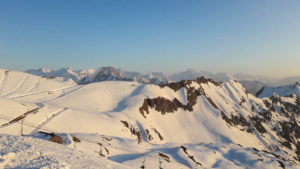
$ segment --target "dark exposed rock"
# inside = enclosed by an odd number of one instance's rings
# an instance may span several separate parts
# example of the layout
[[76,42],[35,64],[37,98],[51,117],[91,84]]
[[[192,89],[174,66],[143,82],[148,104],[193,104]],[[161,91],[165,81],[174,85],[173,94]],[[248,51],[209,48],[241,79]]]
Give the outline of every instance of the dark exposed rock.
[[160,157],[166,161],[166,162],[170,162],[170,157],[160,152],[158,153],[159,157]]
[[129,128],[129,125],[127,121],[125,121],[121,120],[121,124],[122,122],[126,128]]
[[281,142],[281,145],[286,147],[290,149],[292,149],[290,142],[286,141],[282,141],[284,142]]
[[282,102],[282,101],[279,95],[278,94],[274,94],[272,97],[268,97],[272,100],[273,103],[278,103]]
[[173,83],[158,85],[163,88],[167,86],[168,87],[174,90],[175,92],[182,88],[186,87],[187,84],[191,84],[192,81],[184,80],[183,80],[179,82],[171,82]]
[[154,130],[154,131],[158,136],[161,141],[163,140],[163,138],[161,134],[154,128],[151,129]]
[[221,115],[223,120],[225,120],[225,122],[231,126],[240,126],[244,127],[244,128],[248,133],[252,132],[251,127],[250,129],[250,124],[243,116],[239,115],[240,116],[236,115],[232,115],[231,113],[231,118],[229,118],[225,115],[223,111],[221,111]]
[[285,165],[283,164],[284,163],[279,160],[277,160],[280,165],[281,168],[285,169]]
[[153,140],[153,139],[152,135],[151,135],[149,130],[147,128],[146,131],[147,137],[149,141]]
[[242,106],[242,104],[246,102],[245,98],[243,96],[241,99],[241,103],[240,101],[239,105]]
[[112,141],[112,138],[107,138],[109,137],[102,136],[102,138],[106,141]]
[[12,124],[18,122],[23,119],[28,115],[30,114],[34,114],[37,113],[40,108],[37,108],[30,110],[21,115],[10,121],[9,122],[2,125],[0,126],[7,126]]
[[[108,156],[110,152],[109,151],[106,147],[104,147],[102,143],[98,142],[100,143],[96,143],[100,146],[100,151],[98,153],[100,156],[105,157],[106,157],[107,154]],[[103,148],[105,151],[105,152],[103,152]],[[106,152],[106,155],[105,154]]]
[[184,108],[184,107],[180,101],[176,99],[176,98],[171,101],[170,100],[163,97],[156,97],[158,98],[149,99],[149,98],[144,100],[143,106],[140,109],[141,114],[143,114],[145,118],[145,111],[148,115],[149,113],[149,108],[147,107],[153,108],[157,111],[162,113],[162,115],[166,114],[167,113],[173,113],[179,109],[177,108]]
[[202,164],[201,163],[196,161],[193,155],[192,157],[187,151],[187,148],[183,146],[179,147],[182,149],[189,159],[190,159],[197,165],[202,166]]
[[264,100],[264,103],[267,108],[268,108],[272,105],[271,104],[268,100]]
[[264,121],[263,119],[257,116],[253,116],[255,117],[250,117],[252,123],[256,130],[262,134],[268,132],[266,130],[261,123]]
[[139,144],[141,143],[143,139],[139,130],[139,129],[130,124],[126,121],[121,120],[121,124],[122,122],[124,126],[129,129],[132,134],[136,136]]
[[59,136],[55,135],[49,139],[49,141],[54,142],[59,144],[63,144],[63,139]]
[[260,113],[264,118],[266,121],[270,121],[272,119],[272,115],[271,111],[267,110],[264,109],[261,113],[260,111]]
[[54,79],[58,77],[56,76],[42,76],[42,78],[49,79]]
[[82,141],[78,138],[74,136],[72,136],[72,140],[75,142],[80,142]]
[[295,139],[299,138],[300,129],[296,122],[292,123],[294,122],[290,122],[282,121],[284,122],[279,122],[279,123],[281,127],[281,133],[280,131],[281,136],[285,138],[288,142],[296,143],[297,142],[293,139],[295,138]]
[[204,76],[201,77],[196,79],[196,81],[198,84],[205,83],[207,84],[209,82],[213,83],[215,86],[219,86],[223,83],[221,82],[215,82],[214,80],[205,78]]
[[109,150],[105,147],[104,148],[107,154],[109,154]]
[[252,104],[251,109],[251,111],[254,112],[255,110],[255,108]]
[[179,109],[180,108],[181,108],[186,111],[193,111],[193,106],[197,103],[197,99],[199,95],[204,95],[209,102],[216,108],[218,107],[214,104],[214,103],[211,98],[206,95],[205,92],[201,86],[197,89],[193,88],[195,87],[190,87],[191,82],[195,82],[199,84],[205,83],[205,84],[209,82],[212,83],[217,86],[219,86],[223,83],[214,82],[213,80],[204,78],[204,76],[193,81],[191,80],[185,80],[178,82],[173,82],[168,84],[158,85],[163,88],[168,87],[176,91],[180,90],[181,88],[185,88],[187,92],[187,104],[185,105],[181,103],[177,98],[173,99],[172,101],[163,97],[152,98],[148,98],[144,100],[143,104],[139,109],[140,113],[146,118],[146,114],[149,114],[149,107],[154,109],[164,115],[164,114],[169,113],[173,113]]
[[60,144],[63,144],[63,138],[59,136],[54,133],[49,133],[41,131],[38,132],[44,134],[47,138],[47,136],[51,136],[50,137],[49,141]]
[[220,110],[221,111],[218,107],[213,101],[212,99],[205,94],[204,97],[205,95],[205,97],[214,108]]
[[300,142],[298,141],[296,145],[296,148],[297,160],[300,161]]
[[256,97],[260,97],[258,96],[261,95],[265,87],[263,87],[256,93]]

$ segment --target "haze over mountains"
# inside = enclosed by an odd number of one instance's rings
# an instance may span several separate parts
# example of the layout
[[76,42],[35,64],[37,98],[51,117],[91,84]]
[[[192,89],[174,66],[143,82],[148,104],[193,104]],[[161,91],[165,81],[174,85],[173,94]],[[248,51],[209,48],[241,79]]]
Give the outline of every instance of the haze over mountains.
[[[22,72],[0,70],[0,167],[7,168],[40,168],[45,167],[56,168],[213,168],[299,168],[300,160],[300,101],[298,84],[293,85],[282,88],[265,88],[261,91],[263,99],[248,93],[240,83],[234,80],[219,82],[203,77],[192,80],[186,80],[157,85],[141,83],[134,81],[124,81],[122,71],[111,68],[103,68],[98,71],[81,71],[77,74],[67,68],[67,75],[71,74],[75,77],[86,79],[88,73],[91,80],[95,79],[102,82],[84,83],[78,85],[68,78],[45,76],[37,76]],[[144,75],[145,79],[159,76],[155,74],[151,76]],[[49,73],[53,71],[43,70]]]
[[69,67],[63,68],[57,70],[53,70],[44,68],[28,70],[25,72],[40,76],[44,76],[63,77],[70,78],[79,84],[96,82],[105,81],[120,80],[127,81],[136,81],[142,83],[146,83],[163,84],[174,81],[177,82],[183,80],[193,80],[199,77],[203,76],[214,80],[220,82],[230,80],[236,80],[240,82],[247,90],[249,92],[254,94],[264,86],[277,86],[288,85],[296,82],[300,82],[300,76],[291,77],[283,78],[279,78],[264,76],[256,76],[243,73],[234,74],[224,73],[212,73],[204,71],[197,71],[193,69],[189,69],[185,71],[180,72],[169,75],[159,72],[144,74],[137,72],[132,72],[119,69],[112,67],[104,67],[97,69],[74,70]]

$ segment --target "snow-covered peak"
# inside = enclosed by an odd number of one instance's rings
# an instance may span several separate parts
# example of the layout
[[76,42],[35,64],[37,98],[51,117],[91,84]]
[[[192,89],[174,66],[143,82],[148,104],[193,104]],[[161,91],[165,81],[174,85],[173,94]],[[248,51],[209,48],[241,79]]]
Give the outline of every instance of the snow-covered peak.
[[50,73],[53,71],[50,69],[44,68],[40,68],[38,69],[30,69],[26,71],[28,73],[40,76],[42,76],[46,74]]
[[280,96],[289,96],[294,94],[300,97],[300,86],[299,82],[296,82],[296,83],[289,85],[276,87],[268,86],[262,88],[257,94],[258,97],[262,98],[266,97],[270,97],[274,95],[274,94],[278,94]]

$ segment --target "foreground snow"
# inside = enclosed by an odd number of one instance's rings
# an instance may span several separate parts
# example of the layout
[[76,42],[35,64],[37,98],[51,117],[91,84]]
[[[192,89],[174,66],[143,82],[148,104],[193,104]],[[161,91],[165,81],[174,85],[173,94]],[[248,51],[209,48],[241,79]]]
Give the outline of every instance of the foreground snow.
[[0,168],[63,168],[68,169],[79,168],[77,169],[86,168],[127,168],[126,166],[118,164],[109,160],[103,159],[98,156],[89,154],[66,147],[66,146],[39,139],[30,137],[22,137],[6,135],[0,135]]
[[[202,143],[196,144],[187,144],[179,146],[174,144],[145,146],[149,148],[144,153],[121,154],[110,157],[111,161],[101,156],[76,150],[76,147],[67,146],[58,144],[28,136],[22,136],[0,135],[0,168],[64,168],[66,169],[73,168],[130,168],[159,168],[173,169],[180,168],[226,168],[230,169],[235,168],[263,168],[267,169],[272,168],[280,168],[281,162],[275,158],[272,154],[260,151],[253,148],[244,148],[239,145],[231,144],[206,144]],[[298,168],[294,166],[287,166],[290,168]]]

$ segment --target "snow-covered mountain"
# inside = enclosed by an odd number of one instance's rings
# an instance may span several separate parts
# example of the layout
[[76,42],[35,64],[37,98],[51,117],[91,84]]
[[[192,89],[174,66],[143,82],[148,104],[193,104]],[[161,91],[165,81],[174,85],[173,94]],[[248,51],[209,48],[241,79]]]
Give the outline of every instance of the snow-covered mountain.
[[[218,82],[202,77],[195,80],[187,80],[159,85],[125,81],[104,81],[79,85],[55,79],[47,79],[19,72],[11,72],[7,74],[3,70],[0,79],[5,79],[14,74],[27,80],[23,82],[19,80],[0,80],[1,89],[0,106],[0,165],[9,168],[25,167],[30,168],[52,167],[65,168],[181,168],[299,168],[300,160],[300,127],[300,98],[295,95],[287,97],[274,96],[261,99],[249,94],[241,84],[234,80],[223,82]],[[121,76],[120,72],[111,69],[100,71],[101,75],[110,74],[117,78]],[[35,82],[40,79],[45,88],[36,87]],[[29,75],[33,80],[28,79]]]
[[300,97],[300,85],[297,81],[296,83],[290,85],[275,87],[268,86],[264,87],[259,91],[258,90],[257,96],[261,98],[268,97],[270,97],[274,95],[274,94],[278,94],[280,96],[289,96],[294,94]]

